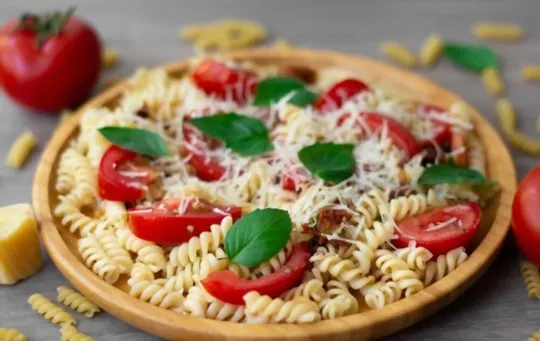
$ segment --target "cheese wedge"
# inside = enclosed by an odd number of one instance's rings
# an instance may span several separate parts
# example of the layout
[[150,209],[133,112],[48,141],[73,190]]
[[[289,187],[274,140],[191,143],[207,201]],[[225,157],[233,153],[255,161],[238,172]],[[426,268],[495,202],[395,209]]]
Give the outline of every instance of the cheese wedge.
[[0,285],[5,284],[13,284],[34,274],[40,269],[42,263],[40,246],[37,228],[37,224],[33,214],[32,207],[28,204],[17,204],[0,208]]

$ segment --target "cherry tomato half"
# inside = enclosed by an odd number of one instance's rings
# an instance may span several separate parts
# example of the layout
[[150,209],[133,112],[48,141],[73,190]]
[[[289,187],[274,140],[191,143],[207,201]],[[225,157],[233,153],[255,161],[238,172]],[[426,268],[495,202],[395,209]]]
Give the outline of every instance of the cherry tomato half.
[[418,111],[420,116],[424,116],[428,115],[426,118],[430,120],[434,127],[434,132],[431,138],[418,141],[421,148],[427,148],[433,146],[433,141],[438,144],[444,144],[450,140],[450,130],[451,126],[450,124],[437,119],[437,115],[446,115],[446,111],[438,106],[423,104],[419,106]]
[[512,209],[512,224],[517,243],[520,248],[530,261],[536,264],[540,268],[540,212],[539,208],[540,196],[540,167],[536,167],[522,180],[519,186],[514,199]]
[[192,79],[196,86],[208,95],[213,95],[220,99],[226,99],[230,98],[237,103],[244,103],[254,95],[259,81],[258,77],[255,73],[245,70],[237,69],[230,67],[223,63],[211,59],[207,59],[198,64],[192,75]]
[[141,239],[161,244],[178,244],[189,241],[191,237],[197,236],[206,231],[210,231],[210,227],[214,224],[220,224],[223,218],[229,215],[233,218],[233,222],[242,216],[242,211],[240,207],[231,206],[229,207],[214,205],[202,199],[194,199],[184,204],[185,208],[183,212],[179,212],[180,204],[180,200],[172,200],[164,201],[152,207],[133,209],[128,212],[130,228],[135,235]]
[[256,291],[262,295],[267,295],[274,298],[296,285],[302,278],[311,255],[307,246],[304,242],[294,246],[290,257],[283,267],[271,274],[252,280],[240,278],[230,270],[226,270],[213,273],[201,282],[207,292],[218,299],[224,302],[237,305],[244,305],[243,296],[251,291]]
[[[16,19],[10,21],[0,28],[0,83],[6,94],[19,103],[32,109],[44,112],[53,112],[62,110],[81,103],[89,95],[97,80],[101,69],[101,44],[97,33],[89,24],[74,16],[58,12],[56,16],[49,16],[27,15],[23,22]],[[40,46],[37,39],[39,35],[50,34]],[[51,32],[54,26],[58,28],[58,33]],[[62,26],[61,21],[62,17],[68,20]]]
[[444,254],[458,247],[467,247],[478,229],[481,217],[481,209],[477,203],[466,203],[443,207],[426,213],[397,222],[396,234],[398,238],[392,242],[398,247],[407,247],[411,241],[415,241],[417,246],[425,247],[435,255]]
[[131,151],[112,145],[107,150],[100,161],[98,178],[99,194],[104,199],[115,201],[132,202],[139,200],[143,197],[146,186],[152,182],[155,178],[155,174],[150,167],[134,164],[133,162],[139,155],[135,152]]
[[344,103],[353,97],[362,92],[370,90],[369,86],[359,80],[350,78],[341,81],[335,84],[325,92],[320,95],[314,105],[315,109],[320,113],[326,113],[326,112],[339,109]]
[[[188,163],[192,166],[198,178],[202,180],[210,182],[220,180],[224,175],[227,169],[214,159],[207,157],[203,151],[211,147],[203,140],[197,137],[198,132],[194,130],[197,128],[186,125],[185,124],[183,129],[184,135],[185,146],[188,153],[187,157],[189,157]],[[200,146],[202,148],[198,148],[194,145]]]

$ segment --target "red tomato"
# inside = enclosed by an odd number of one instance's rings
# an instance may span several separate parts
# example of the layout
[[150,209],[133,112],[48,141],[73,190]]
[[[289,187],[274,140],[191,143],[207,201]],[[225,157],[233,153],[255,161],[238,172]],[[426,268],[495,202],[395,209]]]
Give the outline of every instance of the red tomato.
[[[477,203],[467,203],[448,206],[430,211],[415,217],[408,218],[397,223],[396,234],[398,238],[393,243],[398,247],[407,247],[411,241],[415,241],[417,246],[425,247],[435,255],[444,254],[458,247],[467,247],[478,229],[481,217],[481,209]],[[434,227],[435,225],[449,221],[449,220],[456,217],[455,221],[441,228]]]
[[233,206],[229,207],[214,205],[202,199],[194,200],[185,203],[185,212],[179,213],[180,200],[171,200],[162,202],[152,207],[135,209],[129,211],[129,224],[132,231],[138,238],[160,244],[178,244],[189,241],[191,237],[198,236],[203,232],[210,231],[210,227],[214,224],[220,224],[223,218],[229,215],[233,218],[233,222],[242,216],[242,208]]
[[[434,127],[434,132],[433,136],[429,139],[422,140],[418,142],[421,148],[427,148],[433,146],[433,140],[438,144],[444,144],[450,140],[450,131],[451,125],[445,122],[443,122],[434,117],[428,117]],[[437,115],[445,115],[446,111],[438,106],[430,105],[420,105],[419,110],[420,115],[424,114]]]
[[286,190],[293,191],[300,191],[302,185],[310,183],[310,179],[309,175],[305,169],[301,167],[296,167],[293,169],[289,169],[282,174],[281,181],[281,187]]
[[466,137],[464,133],[455,131],[451,133],[451,151],[454,152],[452,157],[456,165],[463,167],[467,167],[468,163],[468,156],[466,152]]
[[522,180],[519,186],[514,199],[512,209],[512,224],[517,243],[520,248],[530,261],[536,264],[540,268],[540,212],[539,208],[540,196],[540,167],[536,167]]
[[244,305],[243,296],[251,291],[256,291],[262,295],[267,295],[274,298],[296,285],[302,278],[311,255],[305,242],[294,246],[290,258],[284,266],[274,273],[252,280],[240,278],[230,270],[226,270],[213,273],[201,282],[206,290],[206,291],[216,298],[224,302],[237,305]]
[[[144,195],[145,188],[155,177],[155,173],[148,167],[131,164],[139,154],[132,151],[126,150],[112,144],[107,150],[100,161],[98,179],[99,192],[101,197],[108,200],[128,202],[133,202],[141,199]],[[133,175],[135,172],[140,174]]]
[[191,126],[184,125],[183,131],[184,133],[184,138],[186,149],[188,153],[187,157],[189,157],[188,163],[193,167],[197,176],[202,180],[211,182],[220,180],[224,175],[227,169],[211,158],[209,158],[199,149],[192,146],[195,144],[203,144],[203,150],[210,147],[201,139],[197,139],[196,134],[197,134]]
[[[15,19],[11,20],[0,29],[0,83],[7,94],[13,99],[19,103],[36,110],[47,112],[59,111],[81,103],[89,95],[97,80],[101,67],[101,43],[95,30],[87,23],[74,16],[70,16],[64,26],[59,26],[58,31],[39,29],[46,21],[51,28],[55,25],[52,18],[46,19],[42,16],[27,16],[22,27],[18,28],[19,20]],[[49,35],[41,45],[37,44],[37,38],[39,32]]]
[[318,112],[325,113],[329,111],[339,109],[347,101],[358,94],[364,91],[370,91],[369,86],[362,82],[356,79],[349,78],[335,84],[324,93],[321,94],[314,105]]
[[199,64],[193,72],[192,77],[194,84],[208,95],[213,95],[220,99],[226,99],[230,97],[233,101],[240,103],[245,103],[255,92],[259,81],[258,77],[255,73],[245,70],[232,68],[221,62],[210,59],[206,59]]

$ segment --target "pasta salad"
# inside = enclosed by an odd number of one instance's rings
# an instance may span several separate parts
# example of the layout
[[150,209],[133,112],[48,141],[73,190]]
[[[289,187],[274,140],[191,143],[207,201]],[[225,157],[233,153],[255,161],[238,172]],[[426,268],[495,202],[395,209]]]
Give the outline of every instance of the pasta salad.
[[491,186],[485,177],[484,150],[464,103],[454,103],[449,109],[422,103],[358,79],[358,75],[330,70],[311,71],[307,67],[252,64],[210,58],[194,61],[184,77],[171,77],[162,69],[138,71],[129,81],[116,107],[86,108],[80,122],[80,132],[62,154],[58,162],[56,188],[60,199],[54,213],[78,240],[78,249],[87,266],[110,285],[127,276],[130,296],[181,314],[220,320],[251,323],[308,323],[357,313],[366,306],[377,309],[414,294],[445,276],[467,260],[467,251],[481,218],[480,198],[473,186]]

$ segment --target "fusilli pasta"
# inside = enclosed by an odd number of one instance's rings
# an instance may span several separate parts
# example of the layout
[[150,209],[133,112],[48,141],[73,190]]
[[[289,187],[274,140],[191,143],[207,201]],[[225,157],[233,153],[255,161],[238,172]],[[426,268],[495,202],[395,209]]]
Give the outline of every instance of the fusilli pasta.
[[75,326],[67,324],[63,324],[61,328],[60,327],[61,340],[64,341],[94,341],[94,338],[80,332]]
[[76,322],[73,316],[54,304],[44,296],[36,293],[32,295],[28,298],[28,302],[35,311],[46,319],[50,321],[55,324],[75,324]]
[[7,328],[0,328],[0,340],[5,341],[27,341],[27,336],[18,330],[17,329]]
[[537,267],[533,264],[527,261],[520,261],[520,270],[524,281],[526,286],[528,297],[533,298],[540,299],[540,275]]
[[57,301],[85,315],[86,317],[91,318],[100,311],[99,307],[93,303],[81,294],[71,289],[64,286],[59,286],[57,289]]
[[303,297],[298,297],[289,301],[284,301],[278,298],[274,299],[268,296],[262,296],[258,293],[253,291],[248,293],[244,296],[245,306],[245,310],[247,318],[247,323],[308,323],[320,320],[321,318],[317,304]]

